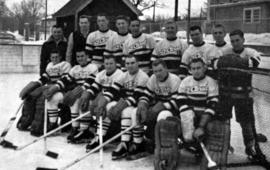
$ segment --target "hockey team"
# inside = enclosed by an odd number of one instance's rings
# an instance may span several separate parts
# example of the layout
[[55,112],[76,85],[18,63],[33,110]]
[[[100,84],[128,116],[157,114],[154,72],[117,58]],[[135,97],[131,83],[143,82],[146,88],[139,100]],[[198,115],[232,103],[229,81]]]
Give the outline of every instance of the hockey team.
[[[223,40],[226,34],[224,26],[219,24],[214,26],[212,32],[216,44],[209,44],[204,41],[202,29],[198,26],[190,26],[190,36],[193,42],[189,46],[176,36],[177,26],[173,20],[165,23],[166,38],[157,43],[152,36],[141,32],[139,19],[130,19],[125,16],[118,16],[115,21],[117,32],[110,30],[108,17],[104,14],[97,14],[97,20],[98,30],[90,33],[88,16],[83,15],[79,17],[79,30],[71,33],[67,41],[63,36],[63,29],[57,25],[53,27],[52,37],[42,46],[40,69],[40,79],[29,83],[21,92],[20,96],[24,101],[22,115],[17,124],[18,130],[29,130],[32,135],[39,136],[43,135],[44,101],[48,118],[47,130],[50,131],[67,122],[72,121],[72,125],[61,132],[69,132],[66,141],[73,144],[86,143],[87,152],[100,145],[101,140],[106,141],[115,134],[132,126],[133,129],[123,134],[112,154],[112,160],[125,159],[134,160],[154,152],[155,156],[154,166],[156,170],[169,169],[176,169],[177,165],[181,160],[179,150],[183,148],[193,153],[201,163],[200,168],[207,169],[207,159],[204,155],[201,145],[205,145],[211,157],[220,169],[226,169],[228,151],[234,152],[230,142],[230,120],[235,112],[236,121],[241,125],[245,148],[245,152],[251,161],[260,162],[266,159],[259,146],[259,142],[263,142],[267,140],[265,136],[256,132],[253,108],[253,100],[250,94],[252,90],[251,83],[251,75],[244,72],[234,71],[225,68],[241,68],[245,69],[258,67],[260,63],[260,54],[255,50],[244,47],[244,33],[240,30],[235,30],[229,33],[231,45]],[[73,120],[85,113],[89,113],[77,121]]]

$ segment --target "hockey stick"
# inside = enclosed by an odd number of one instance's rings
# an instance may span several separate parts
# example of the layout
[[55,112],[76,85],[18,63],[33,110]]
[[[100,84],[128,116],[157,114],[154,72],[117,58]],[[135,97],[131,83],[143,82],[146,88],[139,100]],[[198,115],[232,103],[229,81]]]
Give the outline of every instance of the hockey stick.
[[219,168],[217,166],[216,162],[213,161],[208,152],[204,144],[202,143],[204,142],[199,142],[201,147],[208,162],[208,166],[207,164],[208,169],[214,170],[213,169],[219,170]]
[[223,68],[220,70],[233,71],[238,71],[251,74],[256,74],[268,76],[270,75],[270,69],[260,68],[245,68],[247,69],[242,68],[238,68],[226,67],[228,68]]
[[65,170],[69,168],[75,164],[89,156],[91,154],[102,148],[109,143],[113,141],[119,137],[123,134],[129,131],[135,127],[135,125],[132,126],[119,133],[108,140],[102,144],[98,146],[89,152],[80,157],[63,167],[58,169],[54,168],[49,168],[37,167],[36,170]]
[[[47,118],[48,114],[47,109],[48,103],[47,99],[45,99],[44,108],[44,126],[43,130],[44,134],[43,132],[44,136],[47,132],[48,116]],[[57,159],[58,155],[58,153],[54,152],[48,150],[47,145],[47,141],[46,139],[48,138],[44,137],[44,151],[45,155],[52,158]]]
[[[103,143],[103,117],[101,116],[99,117],[100,121],[99,119],[100,123],[99,137],[100,145],[104,144]],[[103,146],[100,150],[100,167],[103,168]]]
[[11,127],[15,121],[18,113],[22,107],[24,103],[24,101],[22,102],[21,103],[18,108],[14,115],[11,117],[6,127],[1,134],[0,139],[0,145],[4,146],[2,147],[10,148],[14,149],[15,146],[10,142],[6,140],[5,141],[5,137],[8,133]]
[[56,132],[62,129],[67,126],[73,122],[78,120],[90,113],[90,111],[87,112],[72,120],[64,124],[53,130],[38,138],[22,146],[15,146],[12,144],[14,147],[13,149],[17,150],[21,150],[41,140],[46,137],[47,137]]

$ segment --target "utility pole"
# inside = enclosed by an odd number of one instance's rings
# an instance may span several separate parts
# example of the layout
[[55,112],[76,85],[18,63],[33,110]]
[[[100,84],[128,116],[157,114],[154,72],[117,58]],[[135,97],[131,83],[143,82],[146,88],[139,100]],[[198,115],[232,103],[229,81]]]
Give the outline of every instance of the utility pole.
[[45,32],[44,38],[46,41],[47,37],[47,0],[45,0],[45,21],[44,26],[45,24],[45,30],[44,28]]
[[153,20],[152,18],[153,22],[155,22],[155,14],[156,4],[156,0],[154,0],[153,9]]
[[187,39],[187,43],[189,44],[189,39],[190,29],[189,31],[190,27],[190,19],[191,5],[191,0],[188,0],[188,9],[187,24],[187,31],[186,35]]
[[175,0],[175,11],[173,12],[175,12],[174,16],[174,20],[177,21],[178,19],[178,0]]

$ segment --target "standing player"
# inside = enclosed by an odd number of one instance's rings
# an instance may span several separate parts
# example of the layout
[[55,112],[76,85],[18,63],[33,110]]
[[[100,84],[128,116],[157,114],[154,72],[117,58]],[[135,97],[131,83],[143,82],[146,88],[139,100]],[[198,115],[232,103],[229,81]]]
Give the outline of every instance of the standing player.
[[[83,85],[86,81],[90,84],[94,82],[95,76],[98,72],[97,66],[88,62],[88,57],[86,53],[85,49],[78,49],[76,52],[76,58],[79,65],[74,66],[67,75],[63,76],[60,80],[58,80],[56,84],[49,88],[46,96],[48,99],[48,110],[49,120],[55,127],[57,126],[58,108],[58,104],[63,102],[65,104],[70,107],[71,113],[71,118],[74,119],[80,115],[78,114],[83,114],[79,108],[80,104],[80,98],[84,89]],[[77,129],[72,130],[78,130],[77,137],[79,142],[88,142],[93,135],[88,129],[89,125],[91,119],[90,114],[88,114],[77,122],[73,122],[73,128],[75,125]],[[64,96],[62,91],[67,91]],[[71,138],[69,134],[68,142]]]
[[97,20],[98,30],[93,32],[88,35],[86,43],[86,49],[90,58],[91,58],[92,62],[98,66],[99,70],[103,69],[103,64],[104,60],[103,55],[105,48],[107,42],[109,38],[116,34],[115,32],[109,29],[109,21],[106,15],[104,14],[98,14],[97,16]]
[[130,36],[129,32],[128,34],[129,19],[125,16],[121,15],[116,17],[116,26],[118,30],[117,34],[116,34],[108,39],[110,40],[107,41],[104,53],[104,57],[108,56],[112,56],[115,57],[117,64],[118,68],[122,68],[124,67],[124,63],[123,58],[124,58],[123,51],[123,44],[127,38],[128,39]]
[[130,31],[132,35],[132,37],[129,37],[125,42],[123,46],[123,51],[124,55],[129,55],[129,54],[133,55],[138,59],[139,67],[144,71],[147,73],[150,73],[150,61],[152,52],[155,46],[155,42],[152,36],[150,35],[145,34],[140,31],[140,20],[138,19],[132,19],[130,23]]
[[180,69],[181,61],[182,56],[187,47],[187,44],[177,38],[176,34],[177,32],[177,26],[175,22],[173,21],[167,21],[165,24],[166,39],[163,40],[158,43],[155,48],[152,55],[151,60],[152,61],[153,61],[159,58],[165,61],[168,68],[168,71],[177,75],[180,75],[181,71]]
[[215,41],[215,45],[224,55],[224,52],[228,50],[230,47],[231,49],[231,45],[229,45],[224,39],[226,35],[226,31],[224,26],[220,24],[217,24],[213,27],[212,32],[213,38]]
[[214,73],[211,72],[211,70],[213,70],[216,59],[220,57],[222,54],[222,52],[220,51],[214,46],[210,44],[204,42],[201,27],[197,26],[194,26],[190,27],[190,35],[193,42],[193,44],[189,46],[187,50],[184,53],[182,57],[182,66],[181,64],[182,70],[184,70],[186,71],[182,73],[184,77],[188,75],[188,66],[190,62],[193,58],[203,58],[203,59],[206,63],[208,67],[209,75],[214,77]]
[[85,48],[86,43],[86,39],[88,35],[90,32],[90,24],[88,16],[84,15],[81,15],[79,18],[79,30],[73,32],[69,35],[68,42],[67,50],[66,55],[66,61],[67,61],[73,66],[78,64],[76,60],[76,51],[79,49]]
[[[253,109],[253,100],[250,96],[250,92],[252,91],[251,81],[252,79],[250,74],[241,72],[229,70],[230,71],[222,71],[220,75],[220,105],[222,112],[223,116],[230,119],[232,116],[232,108],[234,105],[235,109],[236,120],[241,125],[244,142],[246,148],[245,151],[249,158],[254,161],[265,161],[265,156],[260,149],[256,136],[255,121]],[[260,54],[253,49],[248,48],[244,48],[244,33],[240,30],[235,30],[230,33],[232,48],[228,50],[225,54],[229,54],[222,57],[218,62],[218,68],[230,67],[243,68],[257,68],[260,62]]]

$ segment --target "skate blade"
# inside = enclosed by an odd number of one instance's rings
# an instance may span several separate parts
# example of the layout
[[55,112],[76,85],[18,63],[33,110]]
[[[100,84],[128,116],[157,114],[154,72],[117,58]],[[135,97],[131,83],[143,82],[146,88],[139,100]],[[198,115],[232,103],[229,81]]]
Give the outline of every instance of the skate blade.
[[140,159],[146,157],[150,155],[150,153],[146,152],[142,152],[134,155],[127,155],[126,160],[130,160],[128,161]]
[[68,143],[75,144],[82,144],[91,142],[91,139],[82,139],[84,140],[76,141],[70,140],[70,142]]
[[112,156],[112,159],[113,161],[122,159],[127,157],[127,153],[125,154],[124,154],[120,156]]

